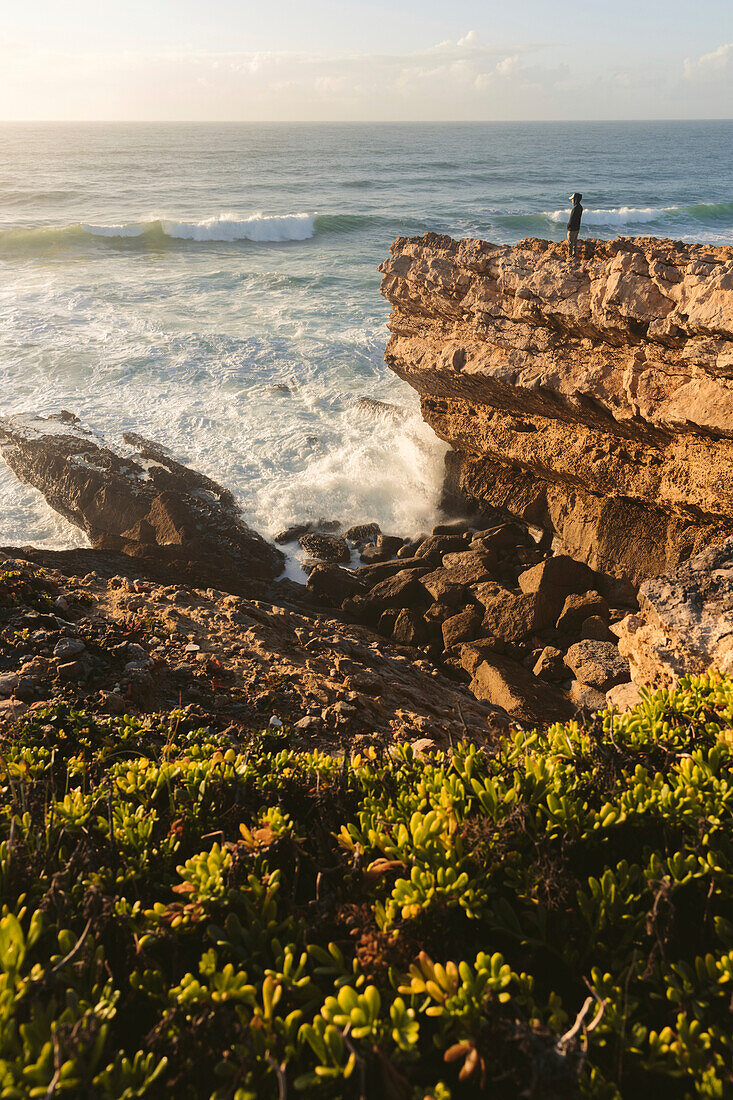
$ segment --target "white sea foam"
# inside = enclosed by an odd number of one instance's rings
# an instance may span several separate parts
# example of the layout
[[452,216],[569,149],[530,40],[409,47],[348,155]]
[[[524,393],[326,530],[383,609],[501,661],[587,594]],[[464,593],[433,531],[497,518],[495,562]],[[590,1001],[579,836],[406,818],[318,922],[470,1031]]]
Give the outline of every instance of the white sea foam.
[[173,238],[198,241],[225,241],[247,240],[255,242],[278,242],[307,240],[313,237],[315,230],[315,214],[301,213],[279,216],[269,216],[257,213],[243,219],[232,213],[225,213],[194,222],[175,221],[161,218],[162,232]]
[[[610,226],[623,226],[629,224],[642,224],[656,221],[675,212],[674,208],[636,208],[623,206],[615,208],[584,208],[583,217],[583,223],[587,225]],[[554,222],[561,223],[568,219],[568,208],[548,212],[544,215]]]

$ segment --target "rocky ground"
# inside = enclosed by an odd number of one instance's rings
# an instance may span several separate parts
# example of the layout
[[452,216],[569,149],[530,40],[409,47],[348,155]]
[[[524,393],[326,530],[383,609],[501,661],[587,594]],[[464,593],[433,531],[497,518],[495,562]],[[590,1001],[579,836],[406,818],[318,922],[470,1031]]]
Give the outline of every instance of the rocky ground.
[[[425,748],[449,744],[467,734],[485,740],[503,724],[498,710],[474,698],[462,684],[452,682],[412,650],[386,643],[379,635],[328,613],[301,612],[215,590],[198,590],[175,584],[160,585],[143,578],[130,561],[125,574],[102,575],[97,570],[77,575],[90,560],[83,550],[76,566],[74,551],[60,557],[66,573],[8,553],[0,553],[0,718],[10,721],[31,709],[62,701],[102,712],[145,714],[180,708],[221,729],[234,725],[249,729],[290,727],[305,747],[347,747],[405,739]],[[48,562],[54,555],[30,551],[32,555]]]
[[[632,585],[537,544],[526,525],[497,518],[488,527],[486,518],[438,525],[430,535],[411,540],[380,534],[374,524],[349,529],[344,536],[310,532],[299,536],[302,549],[320,558],[306,562],[308,590],[389,639],[415,648],[451,677],[468,685],[472,694],[529,723],[549,721],[599,709],[629,698],[630,665],[619,653],[615,627],[637,604]],[[357,548],[362,563],[353,569],[343,567]]]

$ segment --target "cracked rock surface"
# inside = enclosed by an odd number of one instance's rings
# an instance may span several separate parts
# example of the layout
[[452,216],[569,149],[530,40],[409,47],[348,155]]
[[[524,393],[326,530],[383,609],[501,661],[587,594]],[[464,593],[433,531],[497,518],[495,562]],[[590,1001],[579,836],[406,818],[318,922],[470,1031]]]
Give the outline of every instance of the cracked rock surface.
[[454,449],[448,460],[447,492],[460,503],[467,499],[508,511],[544,528],[575,558],[583,557],[593,569],[622,572],[635,583],[673,566],[708,543],[733,531],[733,486],[729,474],[733,452],[733,249],[647,238],[585,242],[582,259],[569,262],[564,245],[530,239],[511,247],[426,233],[422,238],[398,238],[383,266],[382,294],[393,304],[386,363],[421,394],[423,417]]

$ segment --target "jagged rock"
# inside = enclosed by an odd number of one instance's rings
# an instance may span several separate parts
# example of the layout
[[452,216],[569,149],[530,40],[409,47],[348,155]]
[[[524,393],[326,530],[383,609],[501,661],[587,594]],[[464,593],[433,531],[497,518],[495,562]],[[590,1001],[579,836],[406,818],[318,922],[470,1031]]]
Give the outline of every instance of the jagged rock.
[[382,551],[386,553],[391,557],[395,556],[397,552],[403,545],[405,541],[401,536],[387,535],[381,533],[377,536],[376,543],[377,547]]
[[565,662],[573,672],[580,683],[592,687],[604,693],[616,685],[629,680],[629,665],[613,643],[604,641],[583,640],[570,647],[565,655]]
[[349,563],[351,556],[349,548],[344,538],[332,534],[313,532],[301,536],[298,541],[301,548],[313,557],[324,561]]
[[355,575],[369,587],[386,578],[407,570],[414,571],[417,577],[431,572],[431,565],[423,558],[411,558],[409,559],[399,559],[376,564],[365,564],[357,566],[353,571]]
[[482,699],[502,708],[515,717],[529,724],[546,725],[552,721],[568,719],[572,713],[572,707],[563,693],[553,685],[538,680],[518,663],[492,654],[480,662],[473,673],[471,689],[478,699]]
[[546,646],[542,651],[532,669],[533,675],[541,679],[558,683],[570,678],[570,671],[565,663],[563,651],[551,646]]
[[422,616],[417,612],[408,608],[402,608],[395,619],[392,630],[392,636],[395,642],[406,645],[418,645],[425,639],[427,631]]
[[361,549],[360,556],[360,562],[367,564],[373,564],[385,562],[391,559],[393,555],[386,551],[380,548],[375,544],[368,544]]
[[465,585],[454,582],[447,570],[440,569],[419,577],[421,585],[434,600],[445,604],[454,608],[465,604],[468,597],[468,590]]
[[472,586],[491,578],[496,564],[496,556],[491,552],[472,550],[444,554],[441,572],[446,582],[466,586]]
[[460,646],[459,657],[460,665],[472,678],[478,666],[485,660],[490,659],[497,655],[501,655],[504,651],[504,646],[502,640],[489,636],[482,636]]
[[448,535],[432,535],[422,540],[415,552],[415,557],[441,560],[444,554],[461,551],[467,549],[462,535],[456,534]]
[[518,578],[519,586],[524,593],[541,592],[560,601],[560,605],[570,594],[581,594],[594,587],[595,573],[583,563],[565,555],[554,555],[522,572]]
[[367,594],[364,598],[364,605],[370,610],[383,610],[389,607],[408,607],[415,598],[420,599],[421,591],[419,579],[414,570],[404,570],[377,583]]
[[293,525],[281,531],[275,535],[274,541],[279,544],[286,544],[297,541],[302,535],[306,534],[311,530],[312,524],[309,522],[306,523]]
[[573,634],[579,631],[584,621],[592,616],[608,621],[609,615],[609,607],[605,600],[598,592],[590,591],[582,594],[570,594],[566,599],[556,623],[557,630],[566,634]]
[[423,614],[423,618],[429,635],[433,638],[438,638],[442,636],[442,626],[445,621],[456,615],[456,608],[442,602],[435,602],[430,604]]
[[613,629],[619,636],[619,651],[629,660],[633,682],[640,686],[658,687],[674,685],[682,675],[703,673],[712,667],[723,673],[733,673],[733,537],[697,555],[668,574],[646,581],[639,590],[639,612],[628,616]]
[[518,546],[529,546],[533,541],[525,528],[515,523],[503,523],[493,527],[475,532],[472,538],[472,545],[479,544],[484,549],[491,549],[496,551],[513,549]]
[[475,638],[480,630],[482,622],[482,616],[480,610],[474,606],[469,606],[444,621],[442,625],[442,635],[445,648],[450,648],[460,643],[467,642]]
[[53,508],[86,532],[94,546],[148,560],[167,567],[179,578],[199,586],[242,591],[252,579],[271,580],[282,571],[284,555],[244,523],[232,495],[213,480],[173,460],[160,445],[129,434],[126,439],[138,448],[134,456],[117,452],[100,436],[67,419],[14,416],[0,419],[0,448],[6,462],[20,480],[37,488]]
[[317,597],[326,601],[334,606],[340,605],[345,599],[364,592],[364,586],[352,572],[341,568],[333,563],[318,563],[310,571],[307,582],[306,588]]
[[509,642],[518,642],[552,625],[554,621],[554,609],[551,603],[542,592],[524,593],[515,593],[494,582],[485,582],[476,586],[474,590],[475,597],[484,608],[483,631]]
[[375,538],[381,534],[381,529],[378,523],[374,522],[371,523],[359,524],[349,527],[343,535],[348,540],[355,543],[362,543]]
[[447,469],[446,499],[464,512],[471,505],[508,511],[556,536],[569,554],[604,572],[621,572],[637,583],[678,563],[717,536],[733,532],[733,483],[729,475],[733,453],[733,248],[645,238],[589,242],[580,262],[568,265],[564,246],[531,239],[509,248],[426,233],[423,238],[397,239],[383,268],[382,292],[393,306],[386,363],[420,393],[424,419],[454,448]]

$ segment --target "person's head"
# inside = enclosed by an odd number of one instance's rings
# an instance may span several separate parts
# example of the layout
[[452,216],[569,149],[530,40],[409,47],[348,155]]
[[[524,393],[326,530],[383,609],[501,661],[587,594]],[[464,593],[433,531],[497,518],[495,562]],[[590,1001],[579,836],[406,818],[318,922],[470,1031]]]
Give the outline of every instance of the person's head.
[[569,196],[570,200],[574,205],[580,202],[582,198],[582,194],[576,192]]

